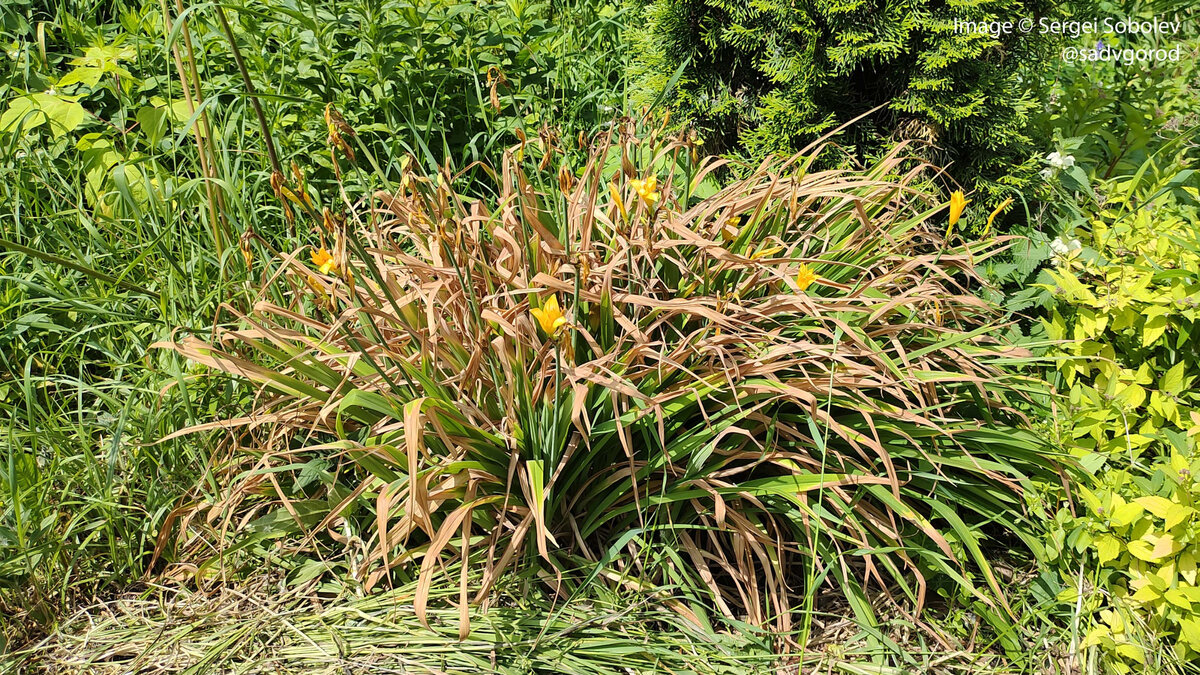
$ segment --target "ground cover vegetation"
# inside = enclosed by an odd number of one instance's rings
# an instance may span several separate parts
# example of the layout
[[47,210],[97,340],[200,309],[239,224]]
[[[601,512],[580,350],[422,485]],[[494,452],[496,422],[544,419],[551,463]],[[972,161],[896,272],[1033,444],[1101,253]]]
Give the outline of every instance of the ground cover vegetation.
[[[786,6],[697,2],[304,2],[203,4],[18,0],[0,7],[0,416],[4,421],[0,516],[0,670],[20,672],[870,672],[1194,672],[1200,659],[1195,313],[1200,302],[1194,10],[1171,5],[895,4]],[[1182,45],[1178,63],[1061,63],[1049,37],[954,35],[950,21],[1093,13],[1179,19],[1187,30],[1172,36],[1101,35],[1110,46]]]

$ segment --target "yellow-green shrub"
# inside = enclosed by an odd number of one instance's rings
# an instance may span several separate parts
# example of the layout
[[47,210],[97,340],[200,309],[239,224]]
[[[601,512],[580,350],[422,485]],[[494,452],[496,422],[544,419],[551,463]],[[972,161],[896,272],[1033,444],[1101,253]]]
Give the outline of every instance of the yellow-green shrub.
[[1049,337],[1063,341],[1057,349],[1059,385],[1068,393],[1068,415],[1058,431],[1098,481],[1095,489],[1079,486],[1083,508],[1055,538],[1060,550],[1068,546],[1087,554],[1094,586],[1103,592],[1092,594],[1082,608],[1099,613],[1081,646],[1099,646],[1112,671],[1127,671],[1147,663],[1147,640],[1163,639],[1180,659],[1200,659],[1200,591],[1195,564],[1200,557],[1200,529],[1196,517],[1196,499],[1200,491],[1195,437],[1200,428],[1197,392],[1192,387],[1200,372],[1194,340],[1200,293],[1200,227],[1189,203],[1196,191],[1170,175],[1139,190],[1135,184],[1147,174],[1139,173],[1132,181],[1107,184],[1108,199],[1091,220],[1091,231],[1074,241],[1056,243],[1056,266],[1049,274],[1058,305],[1044,321]]
[[1195,478],[1200,462],[1176,451],[1156,462],[1147,469],[1136,472],[1117,470],[1104,474],[1104,486],[1094,491],[1081,486],[1083,512],[1077,546],[1091,549],[1099,566],[1097,580],[1112,594],[1103,602],[1093,601],[1089,609],[1100,609],[1100,619],[1089,629],[1081,646],[1099,646],[1111,659],[1110,668],[1126,672],[1132,664],[1146,664],[1145,637],[1158,637],[1173,645],[1176,656],[1193,661],[1200,652],[1200,587],[1197,583],[1197,560],[1200,556],[1200,530],[1196,526],[1196,501],[1200,484]]
[[1192,341],[1200,293],[1198,278],[1200,238],[1193,223],[1174,213],[1167,216],[1146,209],[1110,225],[1102,218],[1113,213],[1107,210],[1094,222],[1090,243],[1096,255],[1085,261],[1080,248],[1058,258],[1058,268],[1050,272],[1062,303],[1045,324],[1051,339],[1071,341],[1062,345],[1066,357],[1058,367],[1070,392],[1070,402],[1076,412],[1071,433],[1078,446],[1106,454],[1127,450],[1134,457],[1156,442],[1169,439],[1162,431],[1183,431],[1193,426],[1192,394],[1186,390],[1198,372]]

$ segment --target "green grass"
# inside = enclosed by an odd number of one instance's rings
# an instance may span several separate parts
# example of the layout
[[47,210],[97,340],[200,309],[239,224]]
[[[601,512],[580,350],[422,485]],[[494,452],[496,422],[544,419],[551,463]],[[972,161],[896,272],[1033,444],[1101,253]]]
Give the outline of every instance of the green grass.
[[[315,241],[309,232],[293,238],[270,186],[270,162],[225,34],[210,6],[188,14],[188,30],[165,31],[160,2],[71,2],[0,6],[0,115],[27,93],[76,94],[85,114],[66,130],[35,116],[4,122],[10,133],[0,132],[0,525],[0,633],[9,644],[52,627],[64,609],[146,576],[162,535],[158,570],[194,532],[161,531],[173,509],[218,495],[209,470],[219,434],[155,443],[170,432],[245,409],[252,390],[201,378],[176,357],[147,347],[173,334],[208,333],[221,302],[247,308],[265,256]],[[265,14],[253,4],[226,8],[285,170],[294,161],[310,175],[313,197],[337,210],[338,195],[326,189],[332,173],[322,116],[326,102],[342,107],[360,132],[360,154],[393,178],[408,154],[422,164],[464,166],[516,141],[515,128],[535,137],[540,124],[552,119],[567,122],[569,132],[595,127],[620,100],[619,7],[604,2],[455,4],[454,3],[288,2]],[[207,119],[175,114],[183,98],[171,48],[178,48],[187,72],[190,45],[204,92]],[[63,76],[80,70],[71,61],[95,46],[110,50],[109,70],[93,84],[56,85]],[[258,235],[256,266],[248,272],[237,242],[246,233]],[[499,68],[508,83],[496,86],[500,111],[490,106],[489,66]],[[203,150],[210,166],[205,171],[192,133],[206,123],[212,131]]]
[[50,620],[63,603],[90,596],[100,588],[144,575],[162,522],[206,472],[209,445],[205,438],[152,444],[181,425],[199,421],[239,395],[226,387],[193,379],[179,361],[148,350],[148,346],[182,326],[202,325],[218,302],[238,297],[238,284],[222,277],[223,264],[215,258],[203,227],[188,214],[147,211],[130,218],[98,218],[83,206],[79,175],[65,175],[50,162],[27,161],[0,167],[0,200],[8,206],[0,216],[2,236],[38,253],[0,253],[0,319],[5,327],[0,334],[0,478],[0,601],[18,627]]

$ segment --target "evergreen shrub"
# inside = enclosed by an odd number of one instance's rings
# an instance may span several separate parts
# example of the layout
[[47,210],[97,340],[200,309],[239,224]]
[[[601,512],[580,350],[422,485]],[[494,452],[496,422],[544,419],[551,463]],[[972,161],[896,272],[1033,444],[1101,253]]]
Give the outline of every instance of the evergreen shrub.
[[[980,0],[973,2],[922,0],[804,0],[799,2],[722,0],[655,0],[645,5],[646,26],[640,33],[639,81],[646,91],[660,91],[679,72],[671,94],[672,106],[687,121],[703,130],[715,150],[758,158],[771,153],[794,151],[856,117],[880,108],[837,135],[847,161],[867,162],[901,139],[925,141],[924,158],[949,168],[949,175],[966,189],[982,189],[976,200],[993,203],[1030,184],[1037,170],[1029,121],[1039,106],[1036,72],[1044,67],[1050,41],[1036,28],[1038,18],[1054,14],[1054,6],[1044,0]],[[1027,34],[1017,28],[999,37],[956,30],[955,21],[1017,21],[1030,16],[1036,26]]]

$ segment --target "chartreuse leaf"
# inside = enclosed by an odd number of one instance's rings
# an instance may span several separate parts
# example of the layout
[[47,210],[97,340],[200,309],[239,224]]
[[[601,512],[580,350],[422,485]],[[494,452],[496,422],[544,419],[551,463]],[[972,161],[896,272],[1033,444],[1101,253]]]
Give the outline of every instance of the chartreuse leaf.
[[1148,347],[1154,344],[1165,332],[1169,325],[1168,316],[1170,310],[1166,307],[1154,305],[1147,308],[1144,312],[1146,319],[1142,329],[1142,347]]
[[1158,518],[1166,518],[1173,504],[1170,500],[1160,496],[1155,495],[1137,498],[1133,501]]
[[1144,664],[1145,662],[1145,650],[1139,645],[1127,642],[1115,644],[1115,651],[1120,655],[1128,659]]
[[1200,651],[1200,616],[1192,616],[1183,617],[1179,623],[1181,640],[1195,651]]
[[1142,538],[1129,543],[1128,549],[1135,557],[1148,562],[1159,562],[1180,552],[1184,546],[1169,533],[1159,535],[1148,534]]
[[0,116],[0,133],[14,133],[21,129],[24,133],[46,123],[54,137],[59,137],[77,128],[85,119],[85,111],[82,105],[69,98],[43,92],[13,98],[4,114]]
[[1181,589],[1175,588],[1166,590],[1163,594],[1163,598],[1169,603],[1189,612],[1192,610],[1192,606],[1186,594]]
[[1122,542],[1115,536],[1109,534],[1105,534],[1097,537],[1094,543],[1097,549],[1100,564],[1104,564],[1117,558],[1120,554],[1122,550]]
[[1110,523],[1116,527],[1125,527],[1133,523],[1144,515],[1144,507],[1134,502],[1120,504],[1114,507],[1110,519]]
[[1183,390],[1184,386],[1185,364],[1180,362],[1168,370],[1162,377],[1159,382],[1159,389],[1164,392],[1173,395],[1179,395]]

